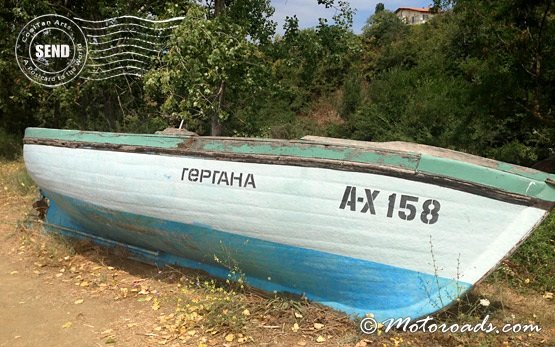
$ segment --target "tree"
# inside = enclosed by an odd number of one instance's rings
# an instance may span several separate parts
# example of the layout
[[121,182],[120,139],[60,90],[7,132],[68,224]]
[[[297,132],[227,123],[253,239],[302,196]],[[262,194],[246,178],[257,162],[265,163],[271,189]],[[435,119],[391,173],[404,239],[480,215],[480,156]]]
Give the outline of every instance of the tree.
[[269,36],[274,26],[266,21],[272,13],[272,9],[267,0],[235,0],[224,5],[218,0],[213,9],[195,5],[191,6],[183,23],[175,32],[174,36],[169,44],[170,50],[162,60],[162,66],[148,74],[145,87],[152,98],[161,100],[163,110],[171,120],[184,119],[188,127],[201,133],[207,133],[206,121],[210,121],[210,135],[217,136],[221,134],[221,122],[226,121],[241,98],[254,98],[265,83],[263,66],[264,60],[263,46],[269,42]]
[[[266,44],[275,30],[275,23],[270,19],[274,12],[273,8],[270,4],[269,0],[214,0],[213,18],[217,19],[224,14],[229,21],[239,26],[245,31],[244,35],[251,38],[256,42]],[[217,136],[221,135],[222,131],[221,121],[227,116],[222,109],[225,96],[226,84],[226,80],[221,80],[216,93],[217,107],[213,108],[210,116],[211,122],[211,136]]]
[[407,30],[406,25],[392,12],[384,10],[376,13],[368,19],[366,24],[363,28],[363,36],[374,40],[377,45],[384,46],[400,38]]
[[4,77],[0,81],[0,156],[5,152],[12,158],[20,153],[23,134],[25,127],[34,126],[109,131],[153,132],[165,126],[159,115],[159,108],[145,96],[142,78],[119,77],[103,81],[88,81],[78,78],[67,84],[53,89],[45,88],[30,81],[21,72],[14,58],[15,41],[22,27],[37,15],[48,13],[56,13],[70,18],[77,17],[94,20],[101,20],[126,14],[142,17],[153,14],[160,18],[181,16],[189,4],[189,0],[174,0],[168,3],[160,2],[155,4],[147,0],[126,1],[116,0],[110,2],[72,1],[61,2],[56,0],[2,0],[0,8],[0,30],[3,34],[0,38],[0,72]]
[[530,164],[535,160],[549,155],[555,141],[555,115],[553,111],[555,99],[555,7],[552,0],[533,1],[513,0],[475,2],[466,0],[458,0],[453,10],[460,21],[460,28],[453,42],[453,47],[458,54],[454,57],[465,77],[472,83],[474,99],[495,118],[495,123],[503,125],[503,130],[498,133],[490,151],[502,159]]
[[549,0],[530,2],[518,0],[484,1],[459,0],[455,1],[435,1],[443,12],[424,25],[404,26],[393,14],[383,11],[372,16],[364,30],[363,66],[368,84],[363,103],[358,105],[344,124],[342,136],[374,141],[405,140],[451,148],[528,166],[553,154],[555,139],[555,115],[552,110],[555,103],[555,24],[554,7]]
[[381,3],[376,4],[375,9],[374,15],[375,14],[376,14],[385,10],[385,8],[384,4],[380,2]]

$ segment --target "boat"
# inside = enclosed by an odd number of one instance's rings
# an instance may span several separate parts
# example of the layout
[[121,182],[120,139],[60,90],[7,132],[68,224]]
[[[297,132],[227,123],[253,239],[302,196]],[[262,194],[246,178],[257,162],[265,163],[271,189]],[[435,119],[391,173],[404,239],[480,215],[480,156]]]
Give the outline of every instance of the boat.
[[555,204],[555,175],[446,149],[402,142],[376,143],[309,136],[296,140],[196,136],[192,133],[131,134],[37,128],[27,128],[24,140],[24,160],[28,172],[50,204],[44,224],[47,230],[113,247],[124,248],[132,258],[160,265],[171,264],[204,271],[213,276],[223,278],[239,273],[249,285],[266,291],[292,293],[355,316],[371,314],[380,321],[392,318],[422,317],[447,307],[487,275],[539,225]]

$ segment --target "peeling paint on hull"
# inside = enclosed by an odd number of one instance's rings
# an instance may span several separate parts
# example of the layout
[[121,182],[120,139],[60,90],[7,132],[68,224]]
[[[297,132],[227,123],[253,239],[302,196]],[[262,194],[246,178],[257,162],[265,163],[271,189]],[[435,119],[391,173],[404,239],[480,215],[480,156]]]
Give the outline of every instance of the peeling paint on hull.
[[[347,313],[362,316],[370,311],[379,321],[395,317],[420,317],[434,312],[451,303],[470,288],[472,284],[419,272],[358,259],[236,235],[201,225],[190,225],[108,210],[54,193],[44,192],[52,203],[48,213],[49,229],[71,237],[91,239],[108,247],[124,247],[130,254],[142,260],[160,265],[177,265],[202,270],[214,276],[226,279],[231,272],[224,264],[233,264],[247,274],[246,280],[248,284],[270,292],[285,292],[300,295]],[[131,239],[133,247],[128,247]],[[137,225],[142,230],[137,232]]]

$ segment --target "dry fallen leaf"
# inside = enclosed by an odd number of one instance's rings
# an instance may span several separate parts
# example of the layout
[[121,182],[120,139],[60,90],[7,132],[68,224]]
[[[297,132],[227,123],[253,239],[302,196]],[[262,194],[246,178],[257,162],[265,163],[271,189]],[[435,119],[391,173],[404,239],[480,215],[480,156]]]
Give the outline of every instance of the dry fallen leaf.
[[151,307],[152,307],[152,309],[156,311],[156,310],[160,309],[160,304],[158,300],[156,299],[154,299],[154,301]]
[[246,309],[241,313],[246,316],[250,316],[250,311],[247,309]]
[[547,291],[543,294],[543,298],[547,299],[548,300],[553,299],[554,294],[551,292],[547,292]]
[[128,294],[129,291],[128,288],[120,288],[120,292],[121,292],[124,298],[126,298]]
[[292,331],[295,332],[297,332],[299,329],[299,325],[296,323],[295,322],[292,328]]
[[404,340],[402,339],[404,338],[398,337],[393,337],[389,339],[394,342],[394,347],[399,347]]
[[82,304],[84,301],[84,299],[79,299],[75,301],[74,300],[74,304]]
[[234,334],[229,334],[225,336],[225,340],[228,342],[232,342],[233,341],[235,337]]
[[298,313],[299,312],[294,312],[295,317],[301,319],[299,318],[303,318],[302,314]]
[[319,336],[316,338],[316,342],[318,343],[322,343],[326,341],[326,340],[323,336]]
[[318,323],[314,323],[314,328],[318,330],[322,329],[324,326],[324,324]]
[[72,322],[68,322],[70,321],[67,322],[62,325],[62,328],[68,328],[72,326]]
[[18,274],[18,271],[13,271],[9,273],[11,274],[10,275]]

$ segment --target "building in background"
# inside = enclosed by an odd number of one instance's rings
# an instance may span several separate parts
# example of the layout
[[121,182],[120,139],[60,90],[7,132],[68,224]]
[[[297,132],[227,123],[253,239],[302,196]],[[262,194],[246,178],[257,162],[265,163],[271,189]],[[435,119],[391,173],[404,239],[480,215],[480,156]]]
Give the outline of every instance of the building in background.
[[426,22],[435,15],[430,8],[420,8],[400,7],[394,12],[405,24],[414,25],[418,24],[422,24]]

